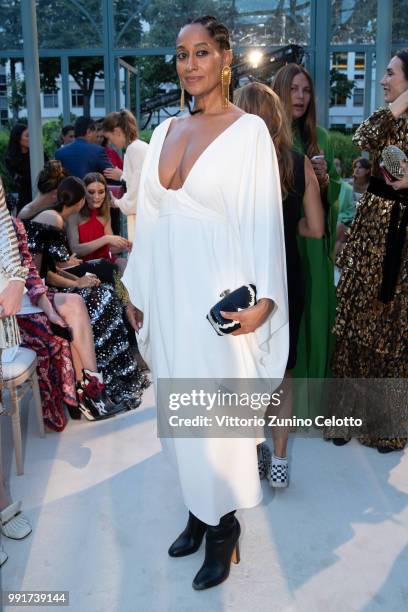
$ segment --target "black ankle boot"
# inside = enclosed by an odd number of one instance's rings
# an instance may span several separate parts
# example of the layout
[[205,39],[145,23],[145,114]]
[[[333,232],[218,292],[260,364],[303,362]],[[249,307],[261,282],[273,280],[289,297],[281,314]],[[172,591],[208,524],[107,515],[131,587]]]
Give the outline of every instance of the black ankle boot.
[[167,553],[172,557],[180,557],[192,554],[198,550],[202,542],[207,526],[206,524],[189,512],[189,517],[187,525],[184,530],[170,547]]
[[234,516],[235,512],[232,512],[222,517],[218,526],[207,526],[206,540],[205,559],[201,568],[195,577],[192,585],[195,590],[203,590],[218,585],[228,578],[231,562],[238,563],[240,562],[238,542],[241,530],[238,520]]

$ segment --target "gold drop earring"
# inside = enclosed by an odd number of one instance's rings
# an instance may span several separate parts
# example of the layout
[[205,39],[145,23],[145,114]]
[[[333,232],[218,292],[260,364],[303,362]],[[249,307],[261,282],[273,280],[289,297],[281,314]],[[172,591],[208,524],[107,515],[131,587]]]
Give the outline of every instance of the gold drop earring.
[[229,100],[229,90],[231,82],[231,70],[230,66],[224,66],[221,72],[222,97],[222,106],[224,109],[228,108]]
[[183,86],[180,81],[181,96],[180,97],[180,111],[183,112],[184,112],[185,108],[185,91]]

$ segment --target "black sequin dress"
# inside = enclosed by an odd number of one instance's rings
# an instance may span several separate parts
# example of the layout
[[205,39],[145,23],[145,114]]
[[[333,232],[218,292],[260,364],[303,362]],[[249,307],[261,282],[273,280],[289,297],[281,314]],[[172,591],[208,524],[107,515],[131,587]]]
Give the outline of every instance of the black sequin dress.
[[[140,405],[143,392],[149,385],[148,378],[138,368],[129,345],[124,319],[123,306],[110,285],[102,284],[97,287],[78,288],[72,289],[50,288],[62,292],[71,292],[79,294],[84,300],[88,310],[93,332],[98,370],[102,372],[108,395],[113,401],[126,403],[129,409]],[[49,271],[56,272],[56,263],[67,261],[70,255],[65,231],[49,225],[27,220],[25,224],[28,240],[28,245],[32,255],[41,255],[41,266],[40,275],[44,279]]]

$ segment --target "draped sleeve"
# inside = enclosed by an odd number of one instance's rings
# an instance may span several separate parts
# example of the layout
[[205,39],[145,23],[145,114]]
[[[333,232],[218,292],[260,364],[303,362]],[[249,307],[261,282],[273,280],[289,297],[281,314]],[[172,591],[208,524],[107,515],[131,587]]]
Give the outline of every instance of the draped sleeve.
[[238,216],[240,238],[244,268],[247,267],[247,277],[253,279],[256,286],[258,299],[268,298],[274,302],[273,314],[255,331],[256,340],[261,353],[261,358],[271,378],[282,378],[286,367],[289,347],[288,305],[285,248],[283,222],[282,203],[279,172],[276,154],[270,135],[263,121],[255,117],[256,129],[251,130],[253,142],[248,144],[247,157],[240,183]]
[[163,122],[154,132],[148,148],[140,178],[138,197],[138,211],[132,250],[129,257],[127,265],[122,278],[123,283],[128,291],[131,303],[144,313],[144,319],[143,326],[138,335],[138,343],[143,355],[143,346],[148,340],[148,330],[149,320],[148,307],[150,276],[152,261],[152,244],[154,228],[158,217],[158,209],[153,204],[147,193],[147,183],[146,179],[150,168],[152,158],[160,139],[161,130],[167,122]]

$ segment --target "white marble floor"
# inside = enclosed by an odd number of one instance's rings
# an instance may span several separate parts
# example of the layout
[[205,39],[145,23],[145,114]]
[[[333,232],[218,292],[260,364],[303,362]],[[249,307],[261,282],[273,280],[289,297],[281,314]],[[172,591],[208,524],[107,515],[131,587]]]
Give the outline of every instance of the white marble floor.
[[142,409],[101,423],[71,422],[63,434],[48,434],[44,440],[37,436],[33,415],[24,404],[25,474],[17,478],[12,454],[8,419],[2,418],[3,449],[14,499],[23,499],[25,512],[33,523],[33,533],[24,541],[17,542],[2,538],[10,558],[2,569],[2,589],[7,590],[69,590],[70,609],[76,612],[189,612],[233,610],[237,612],[259,611],[274,612],[401,612],[408,609],[408,452],[381,455],[354,442],[340,449],[319,439],[294,438],[291,443],[291,483],[288,490],[273,492],[265,482],[263,503],[259,507],[238,513],[243,532],[241,540],[241,564],[232,567],[230,579],[220,587],[204,592],[192,591],[191,582],[203,559],[203,550],[185,559],[170,559],[166,552],[169,544],[185,525],[186,513],[180,498],[176,476],[165,460],[155,433],[153,391],[148,390]]

